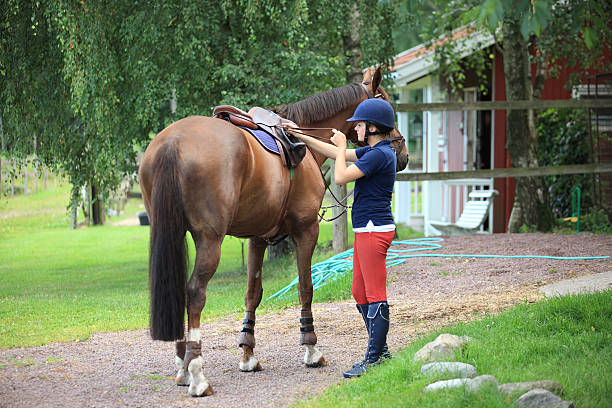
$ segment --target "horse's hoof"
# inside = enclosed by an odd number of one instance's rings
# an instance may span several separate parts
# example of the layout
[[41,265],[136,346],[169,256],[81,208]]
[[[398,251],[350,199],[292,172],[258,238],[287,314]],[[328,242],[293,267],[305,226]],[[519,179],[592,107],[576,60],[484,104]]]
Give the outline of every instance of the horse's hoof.
[[176,384],[179,386],[189,386],[191,382],[188,375],[184,375],[184,372],[183,375],[181,375],[177,374],[175,378]]
[[196,397],[209,396],[213,394],[213,390],[211,386],[208,382],[204,381],[197,385],[193,384],[195,383],[190,384],[189,389],[189,394],[194,397]]
[[324,357],[321,355],[320,359],[317,361],[309,363],[307,362],[306,361],[305,365],[310,368],[315,368],[325,366],[327,365],[327,363]]
[[261,365],[258,360],[254,357],[249,357],[245,362],[243,358],[239,364],[239,369],[244,372],[255,372],[260,371],[263,369]]
[[213,391],[211,386],[205,378],[202,372],[202,357],[200,356],[191,361],[189,364],[188,370],[190,378],[190,382],[188,391],[191,396],[198,397],[212,395]]
[[190,383],[190,377],[189,373],[186,373],[184,367],[184,360],[176,355],[175,360],[175,365],[177,368],[177,373],[175,377],[176,384],[180,386],[188,386]]
[[321,352],[313,345],[305,345],[306,351],[304,358],[304,362],[307,367],[317,367],[326,366],[327,363]]

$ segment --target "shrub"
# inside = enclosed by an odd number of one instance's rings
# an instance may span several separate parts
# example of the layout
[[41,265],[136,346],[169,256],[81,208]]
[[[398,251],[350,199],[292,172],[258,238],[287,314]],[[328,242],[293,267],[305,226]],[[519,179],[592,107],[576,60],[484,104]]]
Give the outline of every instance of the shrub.
[[[549,109],[539,114],[537,123],[538,145],[538,160],[540,166],[554,166],[574,164],[585,164],[589,162],[589,152],[590,148],[588,137],[587,116],[585,111],[580,109]],[[592,187],[592,176],[586,175],[558,175],[545,177],[545,182],[549,190],[551,207],[556,217],[567,217],[572,215],[571,196],[576,187],[580,187],[582,193],[581,208],[583,214],[593,206]]]

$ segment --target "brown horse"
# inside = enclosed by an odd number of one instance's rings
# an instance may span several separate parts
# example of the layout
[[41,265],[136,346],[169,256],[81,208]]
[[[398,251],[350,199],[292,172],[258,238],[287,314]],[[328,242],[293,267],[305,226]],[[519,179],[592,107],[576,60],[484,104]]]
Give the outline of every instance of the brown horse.
[[[255,312],[262,298],[262,268],[264,253],[271,238],[284,234],[289,235],[295,244],[299,279],[299,297],[301,304],[301,330],[300,342],[306,349],[304,360],[305,366],[314,367],[326,364],[322,354],[315,346],[317,342],[311,310],[313,287],[311,277],[311,259],[318,236],[318,212],[325,191],[319,168],[326,158],[311,151],[292,172],[281,164],[279,156],[268,153],[258,142],[227,121],[210,117],[192,116],[173,123],[157,135],[148,147],[141,162],[139,174],[142,192],[151,227],[149,267],[150,303],[150,330],[153,340],[176,341],[177,384],[188,385],[191,396],[211,395],[212,389],[202,373],[200,318],[206,299],[206,288],[219,263],[221,243],[226,235],[248,238],[248,282],[245,298],[246,314],[239,340],[243,353],[239,366],[242,371],[256,371],[262,368],[253,353]],[[352,124],[346,122],[360,102],[369,97],[389,98],[380,86],[381,76],[379,68],[373,75],[369,69],[362,82],[340,87],[279,108],[279,114],[302,126],[336,128],[351,136]],[[195,265],[190,280],[186,282],[186,231],[190,231],[196,247]],[[400,171],[407,165],[407,155],[405,144],[395,141]],[[328,139],[332,132],[319,130],[311,132]],[[187,333],[183,333],[185,306],[188,318]]]

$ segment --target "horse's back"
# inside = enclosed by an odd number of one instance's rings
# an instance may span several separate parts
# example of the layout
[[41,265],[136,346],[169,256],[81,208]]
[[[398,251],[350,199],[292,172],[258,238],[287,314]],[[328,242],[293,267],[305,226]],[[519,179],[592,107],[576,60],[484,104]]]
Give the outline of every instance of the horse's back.
[[173,144],[178,151],[181,195],[190,230],[212,230],[218,235],[259,236],[268,234],[279,222],[290,184],[289,170],[283,167],[279,157],[268,152],[251,136],[224,120],[201,116],[192,116],[180,120],[170,125],[156,136],[147,149],[142,159],[140,172],[143,194],[147,206],[155,172],[164,153]]

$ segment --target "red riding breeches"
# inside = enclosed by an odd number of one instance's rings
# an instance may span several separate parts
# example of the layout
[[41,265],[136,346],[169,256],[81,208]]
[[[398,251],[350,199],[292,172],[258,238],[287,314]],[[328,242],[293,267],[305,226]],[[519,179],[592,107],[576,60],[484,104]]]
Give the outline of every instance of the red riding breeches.
[[371,232],[355,233],[353,260],[353,272],[352,293],[355,300],[358,304],[365,304],[387,300],[386,285],[386,255],[395,233],[393,230],[389,232]]

